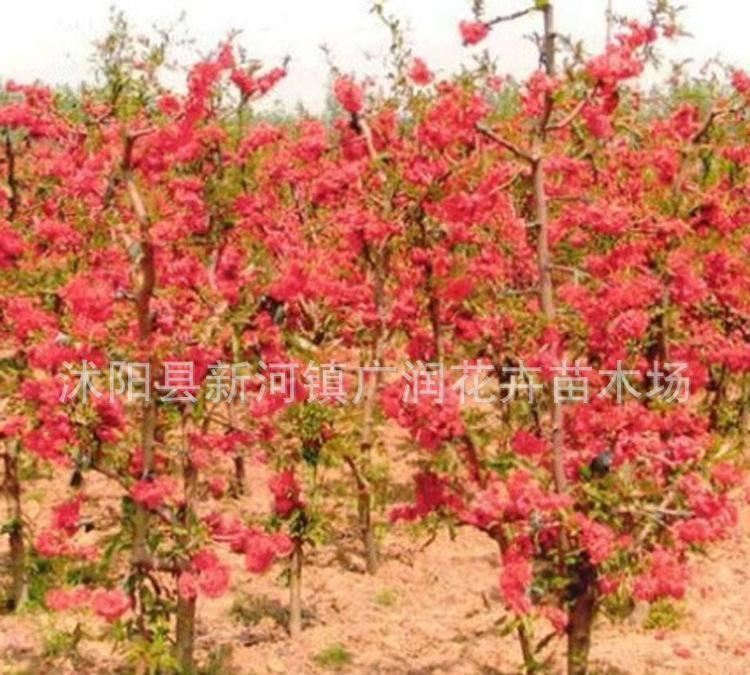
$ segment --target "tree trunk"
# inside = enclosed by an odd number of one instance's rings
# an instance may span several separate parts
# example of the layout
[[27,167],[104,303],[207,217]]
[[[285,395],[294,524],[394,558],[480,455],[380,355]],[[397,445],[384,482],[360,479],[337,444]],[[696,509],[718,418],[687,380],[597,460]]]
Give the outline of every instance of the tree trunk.
[[196,598],[186,599],[178,595],[176,614],[175,657],[179,665],[181,674],[190,675],[195,672],[194,653],[196,606]]
[[[195,597],[187,599],[178,594],[176,614],[175,649],[175,657],[179,663],[181,672],[189,675],[194,672],[194,651],[196,607],[197,601]],[[180,518],[181,528],[184,532],[179,541],[182,547],[187,547],[190,543],[189,529],[193,513],[193,508],[198,478],[197,471],[190,458],[190,451],[187,424],[188,412],[183,410],[182,425],[183,481],[184,499],[184,505]]]
[[592,630],[596,607],[596,584],[595,571],[588,565],[578,574],[581,585],[568,614],[568,628],[567,671],[568,675],[587,675]]
[[234,457],[234,479],[233,483],[234,495],[239,496],[244,495],[246,491],[246,470],[245,459],[242,451],[238,451]]
[[[136,297],[136,306],[139,344],[148,351],[149,374],[149,388],[142,404],[141,435],[141,448],[143,459],[143,476],[149,476],[154,467],[154,446],[157,414],[155,401],[151,399],[152,392],[151,385],[154,380],[155,361],[150,349],[152,330],[151,304],[156,284],[155,256],[150,234],[151,221],[132,173],[132,155],[135,138],[129,136],[126,140],[123,162],[126,192],[139,225],[139,234],[140,256],[138,262],[139,285]],[[142,505],[136,503],[132,555],[133,564],[137,567],[143,564],[149,557],[147,538],[149,512]]]
[[[375,409],[381,374],[379,371],[372,374],[372,379],[368,384],[365,394],[362,429],[360,438],[359,461],[359,466],[352,465],[358,492],[357,506],[359,524],[364,552],[366,570],[368,574],[375,575],[379,566],[379,557],[378,544],[373,525],[372,512],[372,493],[367,476],[370,464],[375,431]],[[375,338],[373,349],[374,362],[381,366],[383,357],[382,336],[382,324]],[[378,293],[382,293],[382,283],[378,281]],[[378,304],[378,312],[382,311]]]
[[10,523],[9,538],[11,578],[11,585],[9,597],[9,608],[16,611],[23,603],[26,596],[25,555],[25,545],[23,535],[23,525],[21,505],[21,487],[18,475],[18,456],[17,449],[9,449],[5,454],[5,484],[8,501],[8,510]]
[[303,558],[301,542],[295,541],[294,549],[292,555],[290,563],[290,580],[289,584],[290,592],[289,617],[289,623],[288,627],[290,636],[293,640],[297,640],[301,634],[302,630],[302,613],[301,590]]
[[379,555],[375,533],[372,525],[371,512],[371,494],[366,490],[359,493],[358,498],[358,507],[359,521],[362,534],[363,545],[365,554],[366,570],[368,574],[372,575],[376,574],[379,564]]
[[[153,469],[154,459],[154,449],[156,422],[156,410],[154,401],[145,401],[142,408],[141,433],[141,448],[143,455],[143,476],[150,476]],[[149,512],[142,504],[135,504],[133,545],[132,556],[134,565],[138,566],[149,558],[147,542],[147,534],[149,522]]]
[[[538,228],[537,253],[537,262],[539,274],[539,285],[540,301],[543,314],[548,323],[554,325],[556,314],[553,283],[551,273],[551,255],[549,245],[549,222],[548,205],[545,188],[545,176],[543,160],[539,157],[534,160],[532,167],[534,211]],[[564,415],[561,402],[552,400],[552,440],[553,458],[552,462],[555,487],[557,492],[562,493],[566,490],[566,477],[564,471]]]
[[[244,452],[244,446],[236,451],[233,458],[234,470],[233,484],[232,487],[234,496],[238,497],[246,493],[246,466]],[[233,402],[230,401],[228,405],[228,419],[231,431],[235,431],[235,414]],[[240,357],[239,348],[235,341],[233,348],[233,354],[235,363],[239,362]]]

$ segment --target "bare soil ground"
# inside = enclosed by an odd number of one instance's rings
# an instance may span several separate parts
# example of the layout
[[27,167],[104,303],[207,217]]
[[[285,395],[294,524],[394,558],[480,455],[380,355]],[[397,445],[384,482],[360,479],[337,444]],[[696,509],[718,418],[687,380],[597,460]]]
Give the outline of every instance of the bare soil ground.
[[[498,559],[493,543],[475,532],[459,531],[454,541],[444,532],[422,551],[426,537],[402,527],[390,530],[382,541],[385,561],[375,578],[365,575],[355,538],[320,547],[308,555],[304,575],[305,631],[298,644],[291,643],[284,628],[286,594],[279,566],[261,578],[244,572],[242,557],[226,554],[233,569],[232,592],[217,601],[201,600],[197,639],[200,662],[214,658],[213,673],[263,674],[268,673],[310,674],[336,671],[357,674],[419,675],[502,674],[519,673],[518,647],[513,636],[502,637],[501,624],[506,615],[497,592]],[[694,564],[692,588],[684,604],[684,616],[676,629],[645,630],[641,607],[620,626],[600,619],[596,631],[592,672],[613,675],[683,674],[688,675],[747,675],[750,671],[750,637],[746,629],[750,599],[750,508],[745,508],[737,536]],[[123,653],[101,639],[104,626],[91,618],[26,611],[17,616],[0,615],[0,673],[54,674],[127,672]],[[238,512],[267,511],[264,468],[252,466],[251,495],[237,504]],[[115,510],[118,497],[105,482],[93,479],[87,489],[98,509]],[[35,486],[39,505],[30,494],[27,513],[40,521],[56,484]],[[83,621],[84,635],[75,654],[58,644],[64,631],[72,631],[78,621]],[[562,672],[563,643],[556,641],[549,672]],[[332,507],[345,514],[351,504],[343,499]]]

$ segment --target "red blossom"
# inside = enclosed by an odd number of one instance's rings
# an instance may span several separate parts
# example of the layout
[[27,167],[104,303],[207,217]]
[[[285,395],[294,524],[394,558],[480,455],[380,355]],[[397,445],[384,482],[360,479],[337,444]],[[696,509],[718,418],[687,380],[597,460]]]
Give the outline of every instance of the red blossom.
[[291,554],[294,544],[288,536],[280,533],[270,534],[257,530],[251,529],[246,532],[244,539],[245,562],[247,570],[256,574],[261,574],[267,571],[276,560]]
[[518,615],[526,615],[531,609],[531,601],[529,595],[529,589],[533,576],[531,561],[512,549],[502,556],[502,568],[500,578],[500,589],[502,597],[509,609]]
[[568,625],[568,615],[566,611],[557,607],[549,606],[543,606],[539,612],[551,623],[554,630],[560,635],[564,634]]
[[304,503],[301,499],[301,489],[297,480],[293,469],[287,469],[280,472],[270,479],[269,486],[274,498],[274,510],[279,517],[284,518],[288,518],[296,510],[303,507]]
[[675,599],[681,599],[684,595],[687,583],[687,572],[684,563],[680,562],[674,554],[662,548],[658,548],[651,553],[648,568],[636,579],[634,587],[634,596],[641,600],[652,601],[665,597],[671,597]]
[[129,597],[120,589],[99,589],[94,591],[91,600],[91,605],[94,613],[111,623],[117,620],[131,608],[131,602]]
[[210,598],[215,598],[219,597],[225,593],[229,586],[230,577],[228,567],[222,564],[216,564],[206,569],[202,570],[198,578],[198,584],[200,591]]
[[70,536],[76,532],[79,525],[81,504],[83,499],[82,495],[78,495],[77,497],[57,505],[53,509],[52,527],[56,529],[61,530]]
[[360,113],[364,106],[364,95],[361,87],[355,83],[351,77],[347,76],[339,76],[334,83],[334,95],[341,106],[348,112],[354,114]]
[[67,611],[81,608],[89,604],[91,596],[91,590],[84,586],[79,586],[72,589],[50,589],[45,595],[45,603],[47,607],[53,611]]
[[37,536],[34,544],[35,548],[41,556],[49,558],[67,555],[72,551],[65,534],[59,530],[47,529],[41,531]]
[[418,58],[414,58],[412,62],[408,73],[411,81],[420,86],[427,86],[434,78],[433,74],[422,59]]
[[485,23],[478,21],[461,21],[459,24],[459,29],[464,46],[475,45],[484,40],[489,33],[490,27]]
[[176,489],[176,483],[170,476],[159,476],[152,479],[142,479],[136,482],[131,489],[131,495],[136,502],[148,509],[157,509],[166,503],[173,495]]

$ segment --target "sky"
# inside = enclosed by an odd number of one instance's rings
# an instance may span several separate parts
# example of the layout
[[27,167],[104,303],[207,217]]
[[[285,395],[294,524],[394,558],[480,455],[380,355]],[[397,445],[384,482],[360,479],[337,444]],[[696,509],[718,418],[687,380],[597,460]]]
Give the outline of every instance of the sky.
[[[272,66],[288,55],[291,59],[288,77],[275,89],[272,98],[289,107],[300,101],[313,112],[321,109],[325,101],[328,66],[320,46],[326,44],[337,67],[363,76],[381,72],[388,45],[388,32],[369,12],[371,0],[119,0],[114,5],[124,13],[136,31],[148,32],[153,25],[172,25],[182,12],[186,15],[179,33],[194,38],[194,46],[179,58],[188,61],[212,50],[233,28],[242,31],[238,39],[250,56]],[[91,77],[90,57],[93,42],[106,33],[110,3],[102,0],[28,0],[4,6],[0,26],[0,79],[28,82],[38,79],[49,83],[75,85]],[[470,0],[386,0],[387,11],[402,18],[413,51],[439,74],[448,75],[486,46],[504,71],[521,77],[535,66],[534,46],[522,37],[537,29],[539,17],[533,14],[513,24],[500,24],[479,48],[462,49],[457,29],[458,21],[470,17]],[[750,5],[742,0],[678,0],[687,6],[681,23],[693,35],[664,51],[668,58],[678,60],[689,58],[697,65],[717,56],[739,67],[750,69],[750,47],[747,35]],[[606,0],[554,0],[559,31],[584,40],[589,51],[600,49],[604,41]],[[528,6],[531,0],[486,0],[487,16],[503,14]],[[615,13],[646,17],[647,0],[612,0]]]

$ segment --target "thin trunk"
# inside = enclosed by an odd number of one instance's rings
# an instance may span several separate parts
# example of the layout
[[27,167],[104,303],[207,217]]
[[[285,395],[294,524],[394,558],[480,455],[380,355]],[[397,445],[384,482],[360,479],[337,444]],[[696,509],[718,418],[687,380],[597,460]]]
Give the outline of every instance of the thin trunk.
[[[380,379],[380,373],[376,372],[369,383],[365,396],[359,458],[359,466],[355,478],[357,482],[358,496],[358,511],[359,523],[364,550],[367,573],[372,575],[376,573],[379,565],[379,553],[372,520],[372,495],[369,483],[366,478],[369,469],[374,438],[375,407]],[[381,332],[376,335],[373,353],[375,362],[382,366],[381,360],[383,356]]]
[[25,545],[23,535],[23,525],[21,505],[21,486],[18,474],[18,458],[17,449],[9,450],[4,454],[5,464],[5,486],[8,502],[8,510],[10,523],[9,538],[11,578],[11,584],[9,600],[9,608],[16,611],[25,601],[27,589],[25,571]]
[[[233,490],[235,496],[240,496],[246,494],[247,488],[246,463],[244,453],[246,448],[240,447],[235,453],[233,460],[234,468]],[[232,352],[234,363],[239,363],[241,360],[241,342],[235,330],[232,334]],[[234,432],[235,428],[235,409],[234,402],[230,400],[228,403],[228,419],[230,426],[230,431]],[[238,115],[241,115],[241,105],[238,111]]]
[[196,606],[196,598],[187,599],[178,595],[176,615],[175,657],[180,667],[180,674],[189,675],[195,672],[194,653]]
[[544,26],[544,59],[545,69],[548,75],[552,76],[556,76],[556,36],[554,18],[554,10],[552,1],[548,0],[543,8]]
[[567,675],[587,675],[592,631],[597,602],[595,572],[592,567],[588,566],[579,573],[579,579],[582,585],[569,610],[568,617]]
[[[544,165],[541,158],[536,158],[532,166],[533,178],[533,192],[534,208],[538,229],[537,252],[537,260],[540,282],[540,300],[543,313],[548,323],[554,323],[556,316],[554,297],[554,290],[551,273],[551,257],[549,245],[549,223],[548,202],[545,190],[545,183]],[[564,468],[564,414],[561,402],[552,400],[552,437],[553,459],[553,474],[556,491],[560,493],[565,492],[567,483]]]
[[[234,470],[233,485],[233,492],[235,496],[240,496],[246,494],[246,466],[243,446],[235,452],[233,459]],[[233,403],[228,403],[228,419],[232,430],[234,430],[235,419]],[[235,353],[235,362],[237,362],[238,356]]]
[[[375,412],[378,393],[381,380],[381,371],[375,371],[366,386],[359,453],[358,457],[350,462],[357,488],[357,499],[358,521],[362,542],[367,573],[371,575],[376,574],[379,564],[378,544],[372,516],[373,498],[370,484],[367,477],[369,472],[375,433]],[[378,324],[373,340],[372,351],[373,365],[383,366],[384,351],[383,346],[385,320],[382,300],[384,293],[385,281],[381,260],[371,263],[370,273],[373,277],[373,297],[378,317]],[[372,259],[368,254],[368,261]]]
[[[154,466],[154,446],[156,422],[156,411],[154,402],[145,400],[142,407],[141,432],[141,447],[143,459],[143,476],[150,476]],[[134,532],[132,556],[133,564],[137,566],[144,564],[149,558],[147,542],[147,536],[149,524],[149,511],[140,504],[136,504],[134,520]]]
[[369,464],[369,447],[360,445],[360,453],[358,457],[345,454],[344,459],[352,471],[357,491],[357,522],[362,541],[367,574],[375,574],[378,568],[379,558],[376,538],[372,520],[372,506],[370,486],[363,472]]
[[[543,314],[550,325],[555,323],[556,313],[552,275],[552,263],[549,242],[549,215],[548,200],[545,188],[545,171],[542,147],[555,102],[549,93],[546,98],[544,114],[539,127],[538,135],[535,140],[532,167],[533,197],[534,213],[538,229],[537,250],[537,264],[539,273],[540,299]],[[556,492],[563,493],[566,489],[566,479],[564,469],[564,415],[561,402],[552,401],[552,427],[553,473]],[[546,72],[550,77],[556,76],[556,36],[554,24],[554,11],[552,1],[543,6],[544,28],[543,59]]]
[[[557,73],[556,62],[556,38],[553,1],[549,0],[543,7],[544,31],[544,42],[542,48],[542,58],[547,75],[552,78],[556,77]],[[552,95],[548,93],[545,98],[545,108],[539,129],[542,139],[546,136],[547,129],[551,116],[554,105],[554,99]]]
[[[545,185],[545,172],[543,147],[554,105],[552,95],[547,95],[544,111],[534,149],[532,167],[534,211],[538,228],[537,257],[540,281],[540,301],[543,313],[548,323],[554,326],[556,319],[556,312],[552,274],[552,260],[549,242],[549,211]],[[594,614],[596,610],[596,591],[595,570],[587,564],[576,572],[577,591],[568,615],[568,675],[585,675],[588,671],[588,662]],[[565,493],[567,486],[564,465],[564,412],[561,402],[552,401],[552,461],[555,490],[559,493]],[[543,59],[547,74],[551,77],[556,77],[556,39],[553,2],[549,1],[543,6],[544,26]],[[561,559],[570,548],[566,533],[562,529],[560,539]]]
[[301,592],[303,560],[302,543],[296,540],[290,562],[290,580],[289,584],[290,592],[289,615],[289,623],[288,627],[290,636],[293,640],[297,640],[300,636],[302,631],[302,609]]
[[[194,655],[196,604],[196,598],[184,598],[178,593],[176,613],[175,652],[175,657],[180,666],[180,672],[188,675],[194,672]],[[182,424],[183,485],[184,495],[184,504],[180,517],[181,529],[184,533],[179,542],[183,548],[189,545],[189,533],[198,479],[197,472],[190,458],[189,445],[187,430],[187,411],[183,411]]]
[[363,544],[365,556],[366,570],[368,574],[372,575],[376,574],[379,564],[379,554],[374,529],[372,524],[371,509],[371,499],[369,491],[362,491],[358,496],[358,509],[359,523],[362,534]]
[[[428,301],[427,309],[432,333],[434,354],[434,360],[439,363],[442,361],[443,353],[442,334],[441,327],[440,314],[441,310],[440,301],[436,294],[435,281],[435,274],[432,260],[428,257],[425,263],[425,290],[427,295]],[[431,248],[429,244],[429,239],[424,219],[426,215],[423,211],[419,217],[418,221],[421,247],[427,251]]]
[[244,495],[246,491],[246,468],[244,455],[238,450],[233,459],[234,467],[234,492],[237,496]]
[[[126,146],[125,161],[125,182],[129,198],[139,224],[140,235],[139,240],[141,248],[139,266],[140,283],[136,299],[138,334],[141,345],[150,351],[150,344],[152,325],[150,307],[155,285],[155,265],[154,252],[149,233],[150,221],[142,199],[130,171],[130,162],[132,147],[132,141]],[[143,475],[149,477],[154,465],[154,446],[156,423],[156,406],[149,389],[142,405],[141,440],[141,448],[143,459]],[[136,505],[133,557],[136,565],[141,563],[148,557],[147,544],[147,536],[149,513],[142,505]],[[153,359],[149,356],[149,377],[153,379]]]
[[[139,242],[140,250],[137,268],[139,283],[136,295],[136,314],[138,329],[139,346],[147,352],[144,361],[148,362],[148,388],[142,404],[141,413],[141,449],[143,461],[143,478],[150,477],[153,472],[157,421],[156,403],[152,398],[151,386],[154,380],[155,361],[151,349],[152,328],[151,305],[156,283],[155,256],[150,234],[151,221],[132,173],[132,156],[135,137],[126,138],[122,168],[123,177],[127,195],[139,226]],[[147,509],[140,504],[135,504],[135,511],[131,564],[137,570],[147,565],[151,558],[148,546],[148,535],[150,515]],[[138,617],[138,625],[145,635],[144,613],[141,605]]]
[[434,272],[432,261],[428,259],[426,269],[426,288],[428,296],[428,311],[433,340],[433,346],[435,354],[435,361],[441,364],[443,355],[443,349],[440,316],[440,300],[436,294]]

